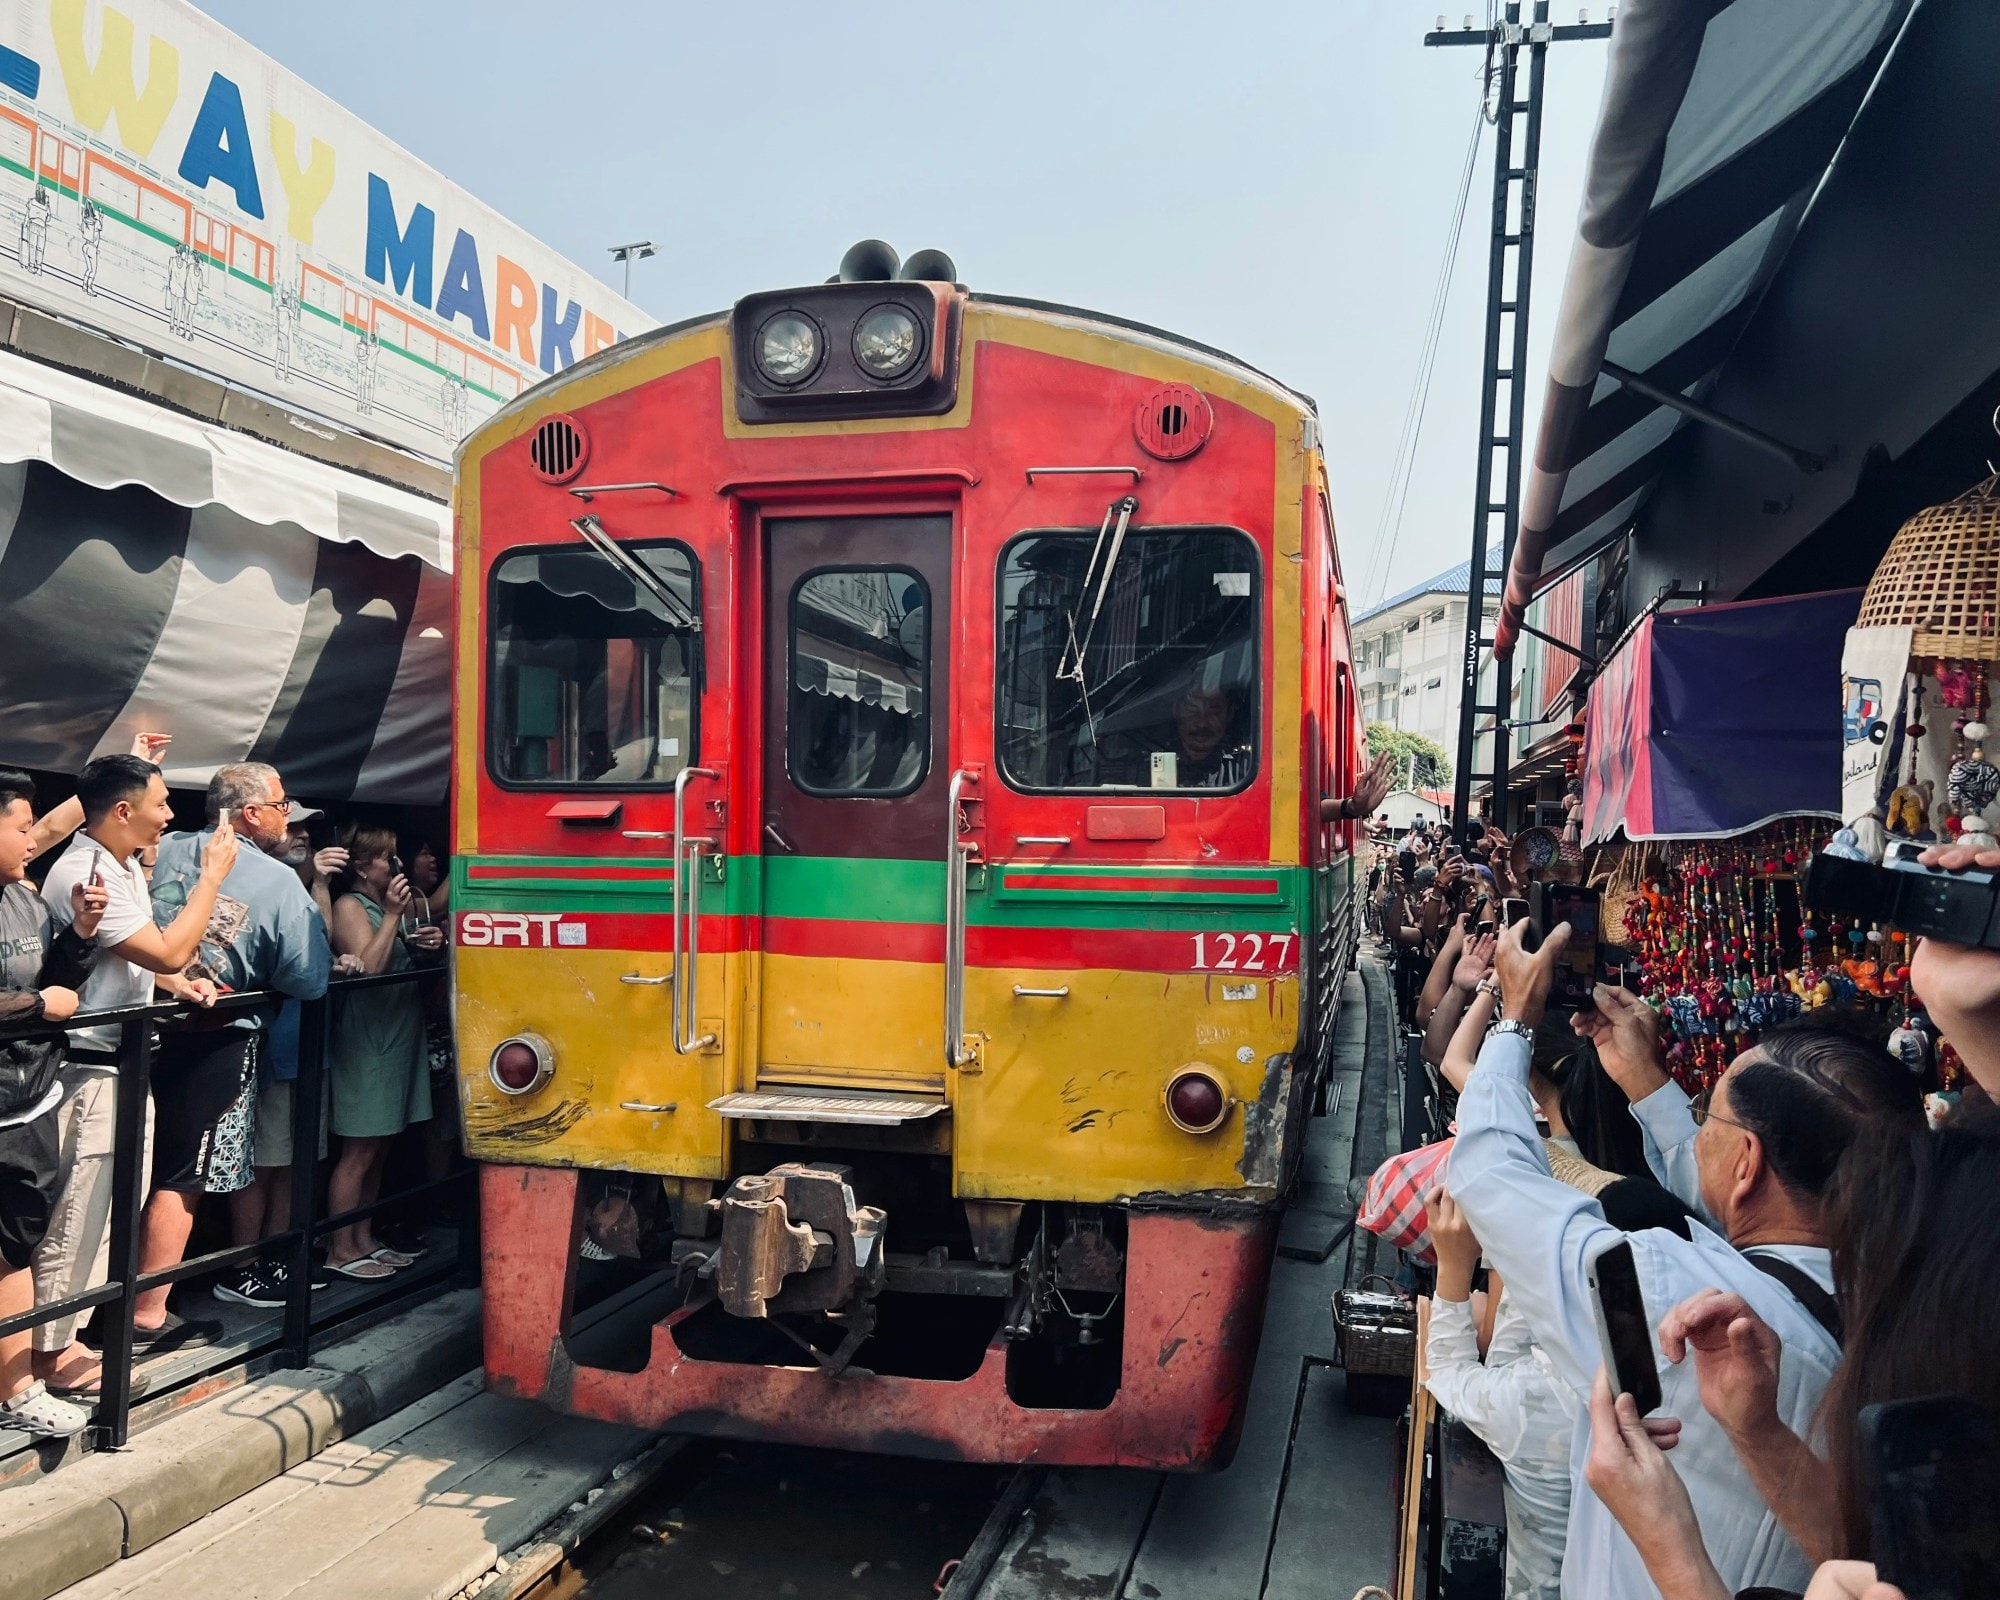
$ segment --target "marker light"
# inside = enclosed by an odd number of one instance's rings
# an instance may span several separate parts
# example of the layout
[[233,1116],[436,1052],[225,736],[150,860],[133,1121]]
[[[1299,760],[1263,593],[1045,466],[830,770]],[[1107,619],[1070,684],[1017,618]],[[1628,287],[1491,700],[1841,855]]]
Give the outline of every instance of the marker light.
[[508,1095],[525,1095],[547,1083],[554,1070],[554,1055],[549,1043],[538,1035],[527,1033],[504,1040],[494,1050],[489,1062],[489,1076],[497,1088]]
[[887,381],[900,376],[912,366],[921,352],[922,337],[919,323],[910,311],[899,305],[886,304],[875,307],[864,314],[856,325],[853,341],[855,359],[865,372],[876,379]]
[[1207,1071],[1197,1068],[1184,1068],[1169,1081],[1164,1094],[1164,1103],[1168,1117],[1176,1127],[1189,1134],[1208,1134],[1219,1128],[1227,1117],[1232,1102],[1223,1085]]
[[795,385],[810,377],[819,365],[823,352],[823,343],[819,327],[812,319],[797,311],[782,311],[765,322],[757,334],[756,359],[760,371],[771,382],[783,385]]

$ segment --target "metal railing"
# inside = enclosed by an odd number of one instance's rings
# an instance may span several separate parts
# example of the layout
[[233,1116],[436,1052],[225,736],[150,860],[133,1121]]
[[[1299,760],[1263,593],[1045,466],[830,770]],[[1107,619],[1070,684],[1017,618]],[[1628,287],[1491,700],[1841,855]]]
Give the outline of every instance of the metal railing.
[[[114,1024],[119,1025],[108,1282],[0,1321],[0,1337],[103,1308],[102,1376],[92,1429],[96,1448],[120,1448],[128,1441],[133,1393],[134,1307],[141,1292],[271,1257],[286,1265],[282,1329],[275,1343],[287,1367],[304,1367],[310,1359],[315,1323],[311,1300],[314,1245],[325,1235],[434,1191],[470,1182],[477,1168],[470,1167],[338,1214],[319,1214],[319,1156],[329,1030],[334,999],[367,988],[418,984],[445,978],[449,966],[437,965],[334,980],[323,997],[301,1001],[299,1056],[292,1116],[291,1227],[255,1242],[212,1251],[152,1272],[139,1271],[140,1221],[145,1207],[143,1145],[157,1023],[241,1015],[281,1004],[289,998],[272,990],[225,994],[207,1009],[176,1001],[78,1013],[61,1026],[68,1032]],[[234,1349],[218,1365],[240,1361],[247,1352]],[[252,1347],[251,1355],[272,1348],[268,1338]],[[461,1238],[460,1261],[467,1257],[468,1240]]]

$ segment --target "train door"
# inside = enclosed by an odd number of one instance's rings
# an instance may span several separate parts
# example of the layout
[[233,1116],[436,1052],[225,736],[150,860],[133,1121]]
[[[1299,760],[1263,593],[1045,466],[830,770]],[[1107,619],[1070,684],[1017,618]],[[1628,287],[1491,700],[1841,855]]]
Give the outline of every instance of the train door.
[[765,667],[761,909],[763,922],[756,1079],[758,1089],[942,1091],[942,929],[950,703],[951,517],[934,515],[769,518],[765,523]]

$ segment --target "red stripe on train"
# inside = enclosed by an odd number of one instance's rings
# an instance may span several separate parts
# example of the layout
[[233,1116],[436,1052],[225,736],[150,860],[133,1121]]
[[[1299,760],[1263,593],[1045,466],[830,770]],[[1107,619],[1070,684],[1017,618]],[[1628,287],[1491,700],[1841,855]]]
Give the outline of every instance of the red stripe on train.
[[1276,895],[1280,887],[1276,879],[1240,879],[1084,876],[1010,873],[1004,875],[1003,886],[1006,890],[1033,891],[1057,891],[1082,894],[1095,892],[1200,894],[1206,896],[1249,895]]
[[[1250,975],[1297,971],[1301,944],[1296,934],[1196,934],[1184,931],[1015,928],[975,925],[967,929],[967,962],[974,967],[1049,970],[1101,969],[1182,973],[1204,970]],[[698,948],[707,955],[756,948],[759,927],[764,951],[792,956],[943,964],[942,925],[702,915]],[[665,915],[605,913],[523,915],[466,911],[459,914],[460,944],[473,947],[580,948],[666,954],[672,949],[670,919]]]

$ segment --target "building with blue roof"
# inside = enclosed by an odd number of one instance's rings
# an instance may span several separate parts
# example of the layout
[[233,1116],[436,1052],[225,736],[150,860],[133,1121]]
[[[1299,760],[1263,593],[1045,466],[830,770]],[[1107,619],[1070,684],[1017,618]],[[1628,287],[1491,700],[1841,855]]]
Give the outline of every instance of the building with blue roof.
[[[1357,688],[1365,721],[1382,723],[1434,740],[1456,761],[1461,681],[1459,665],[1465,634],[1470,562],[1466,560],[1361,612],[1351,625],[1356,659]],[[1502,589],[1502,552],[1497,543],[1488,551],[1485,612],[1490,618],[1497,610]]]

